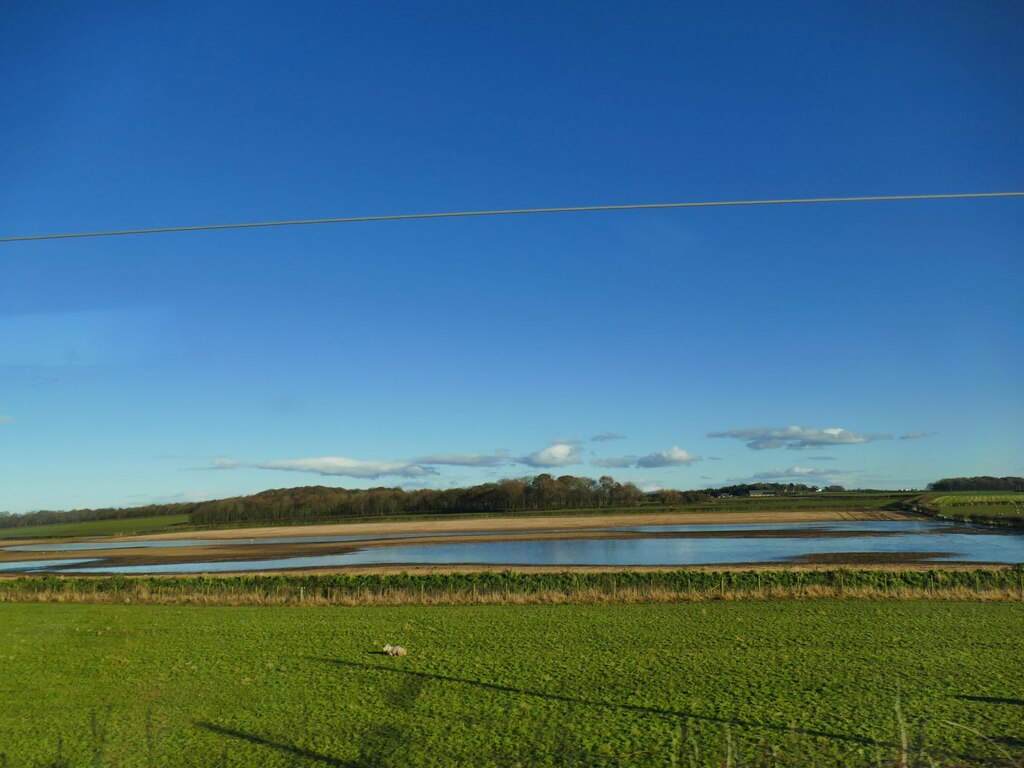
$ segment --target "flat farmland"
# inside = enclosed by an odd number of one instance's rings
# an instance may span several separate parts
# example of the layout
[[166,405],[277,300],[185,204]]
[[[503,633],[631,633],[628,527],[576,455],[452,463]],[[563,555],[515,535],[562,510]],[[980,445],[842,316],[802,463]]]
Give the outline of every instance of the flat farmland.
[[501,528],[511,522],[536,520],[543,526],[547,520],[556,519],[565,524],[578,525],[589,518],[604,517],[611,519],[627,517],[664,518],[683,516],[704,519],[714,522],[733,514],[738,521],[745,515],[760,517],[775,515],[789,517],[799,514],[815,516],[828,515],[834,518],[895,508],[897,504],[913,495],[905,493],[819,493],[800,496],[725,498],[680,504],[642,504],[638,506],[571,509],[548,509],[510,513],[441,513],[431,512],[354,517],[305,515],[222,524],[206,524],[196,521],[193,515],[182,513],[0,528],[0,539],[60,538],[177,533],[181,535],[195,535],[198,531],[213,537],[229,535],[232,530],[249,531],[275,530],[290,526],[308,532],[327,527],[354,526],[353,530],[369,526],[460,526],[470,523]]
[[925,504],[935,509],[938,515],[957,519],[986,520],[1024,524],[1024,494],[1019,493],[983,492],[963,492],[926,497]]
[[[1019,602],[915,601],[823,601],[722,601],[680,604],[339,607],[204,607],[78,604],[0,604],[0,657],[5,669],[0,694],[0,752],[4,766],[67,765],[589,766],[772,765],[1019,765],[1024,758],[1021,723],[1024,719],[1024,607]],[[401,643],[410,653],[402,659],[378,653],[385,643]]]
[[8,539],[60,538],[137,535],[169,532],[187,524],[189,519],[187,514],[169,515],[61,523],[7,528],[0,529],[0,541]]

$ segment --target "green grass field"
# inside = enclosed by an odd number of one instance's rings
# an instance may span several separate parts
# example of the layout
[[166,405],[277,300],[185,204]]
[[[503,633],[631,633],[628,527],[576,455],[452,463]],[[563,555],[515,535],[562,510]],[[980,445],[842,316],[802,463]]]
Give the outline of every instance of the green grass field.
[[[0,604],[0,764],[14,768],[42,765],[611,766],[897,765],[905,754],[907,765],[1020,765],[1024,760],[1024,607],[1019,603],[852,601],[717,602],[690,604],[332,608],[232,608],[119,605]],[[404,659],[375,654],[385,643],[402,643],[410,652]]]
[[945,517],[985,521],[1024,523],[1024,494],[1018,493],[990,492],[958,492],[924,497],[923,502],[939,515]]
[[[466,520],[503,518],[511,515],[498,513],[460,514],[419,513],[364,517],[335,517],[286,519],[269,522],[262,520],[226,524],[190,525],[188,515],[168,515],[69,523],[58,523],[24,527],[0,528],[0,538],[62,538],[84,536],[110,536],[165,532],[169,529],[188,530],[305,525],[331,523],[394,522],[434,520]],[[633,507],[534,510],[513,513],[515,517],[592,516],[662,512],[739,512],[762,511],[772,512],[838,510],[860,511],[887,508],[914,496],[903,492],[847,493],[819,493],[796,496],[725,498],[702,502],[678,504],[641,504]]]
[[842,511],[860,511],[890,508],[899,503],[915,497],[914,493],[898,492],[845,492],[841,493],[819,493],[791,496],[723,498],[692,503],[662,504],[643,502],[635,506],[594,508],[522,510],[510,513],[491,512],[471,513],[449,513],[429,512],[366,516],[338,517],[318,517],[276,520],[271,522],[260,520],[249,522],[193,526],[196,530],[219,528],[233,528],[327,524],[401,522],[437,520],[479,520],[507,518],[602,516],[632,514],[722,512],[786,512],[831,510]]
[[165,532],[176,526],[185,526],[188,522],[188,515],[162,515],[146,517],[89,521],[85,522],[65,523],[9,528],[0,528],[0,539],[27,538],[52,538],[129,535]]
[[822,492],[795,496],[782,496],[723,498],[679,506],[679,511],[775,511],[848,510],[852,511],[880,509],[914,496],[904,492],[858,492],[826,493]]

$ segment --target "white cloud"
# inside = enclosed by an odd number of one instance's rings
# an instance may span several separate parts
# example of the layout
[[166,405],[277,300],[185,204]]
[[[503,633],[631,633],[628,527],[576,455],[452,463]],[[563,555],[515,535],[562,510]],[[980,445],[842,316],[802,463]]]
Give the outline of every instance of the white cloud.
[[842,470],[824,469],[795,466],[785,469],[779,469],[757,473],[752,476],[755,480],[795,479],[804,478],[825,478],[840,475],[851,474]]
[[492,454],[471,453],[461,454],[434,454],[415,459],[412,463],[420,465],[433,465],[466,466],[470,467],[479,466],[496,466],[510,461],[507,451],[497,451]]
[[580,463],[581,450],[578,445],[565,442],[559,442],[551,445],[518,460],[519,463],[534,467],[555,467],[571,465]]
[[256,463],[249,465],[254,468],[315,473],[327,476],[342,476],[360,478],[376,478],[384,476],[415,477],[436,473],[428,468],[409,462],[387,462],[358,460],[345,457],[322,457],[291,460],[284,460]]
[[286,471],[307,472],[328,476],[343,476],[369,479],[387,476],[414,478],[438,474],[434,466],[492,467],[517,461],[509,457],[507,451],[499,450],[492,453],[435,454],[412,459],[402,459],[391,461],[372,461],[335,456],[250,462],[239,462],[227,457],[214,458],[211,466],[205,469],[260,469]]
[[369,479],[387,476],[406,477],[419,477],[437,473],[433,469],[408,461],[388,462],[366,461],[343,457],[322,457],[247,463],[240,462],[221,457],[213,460],[212,465],[208,469],[232,470],[237,469],[258,469],[314,473],[325,476],[340,476]]
[[[417,478],[439,474],[437,467],[455,467],[488,468],[516,464],[537,468],[563,467],[582,463],[582,449],[576,441],[561,440],[525,456],[513,457],[503,450],[487,453],[433,454],[411,459],[387,461],[372,461],[334,456],[252,462],[240,462],[227,457],[216,457],[207,469],[257,469],[314,473],[327,476],[339,476],[368,479],[387,476],[409,478]],[[652,468],[680,466],[702,459],[674,445],[671,449],[642,456],[596,459],[592,462],[594,466],[622,468]]]
[[674,445],[673,447],[667,450],[650,454],[642,458],[637,461],[637,466],[643,468],[653,468],[686,465],[701,460],[701,457],[690,453]]
[[864,434],[853,432],[840,428],[813,429],[796,426],[783,428],[754,428],[730,430],[708,433],[707,437],[718,438],[734,438],[746,442],[748,448],[755,450],[771,449],[783,447],[792,450],[800,450],[825,446],[860,444],[880,440],[891,440],[893,435],[885,434]]
[[370,479],[382,477],[418,478],[440,474],[436,468],[441,466],[483,468],[512,464],[523,464],[536,467],[555,467],[579,463],[580,447],[568,442],[560,442],[521,458],[512,458],[504,450],[488,453],[434,454],[411,459],[401,459],[389,461],[362,460],[348,457],[334,456],[275,460],[255,462],[241,462],[225,457],[216,457],[208,469],[257,469],[314,473],[321,475]]
[[621,434],[612,432],[606,432],[596,435],[591,438],[591,441],[596,442],[605,442],[625,439],[625,436]]
[[685,450],[681,449],[676,445],[668,450],[652,453],[642,457],[638,457],[634,455],[620,457],[602,458],[593,459],[592,465],[600,467],[615,468],[635,467],[640,468],[655,468],[686,465],[703,459],[702,457],[692,454]]

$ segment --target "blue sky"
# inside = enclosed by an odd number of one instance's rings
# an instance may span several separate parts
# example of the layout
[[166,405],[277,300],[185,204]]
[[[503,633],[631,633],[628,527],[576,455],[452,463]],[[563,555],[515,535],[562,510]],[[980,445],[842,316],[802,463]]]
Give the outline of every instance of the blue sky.
[[[631,212],[341,225],[0,244],[0,509],[12,512],[217,497],[295,485],[446,487],[546,471],[631,480],[643,487],[695,488],[760,478],[884,488],[914,487],[947,475],[1024,474],[1024,260],[1024,202],[1002,199]],[[1023,7],[1018,3],[515,3],[5,3],[0,23],[0,236],[230,222],[453,210],[760,198],[1024,190]]]

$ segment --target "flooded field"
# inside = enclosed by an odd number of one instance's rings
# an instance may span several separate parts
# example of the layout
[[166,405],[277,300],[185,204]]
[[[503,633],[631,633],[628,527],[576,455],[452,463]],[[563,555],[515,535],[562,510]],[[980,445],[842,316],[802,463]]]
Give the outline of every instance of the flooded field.
[[[300,569],[342,569],[354,567],[455,566],[644,567],[706,565],[825,564],[1012,564],[1024,562],[1024,533],[944,521],[907,518],[800,522],[639,525],[604,525],[596,518],[589,527],[486,530],[387,532],[332,535],[133,540],[106,540],[18,544],[0,548],[0,573],[131,574],[235,573]],[[67,558],[53,557],[62,553],[75,554]]]

